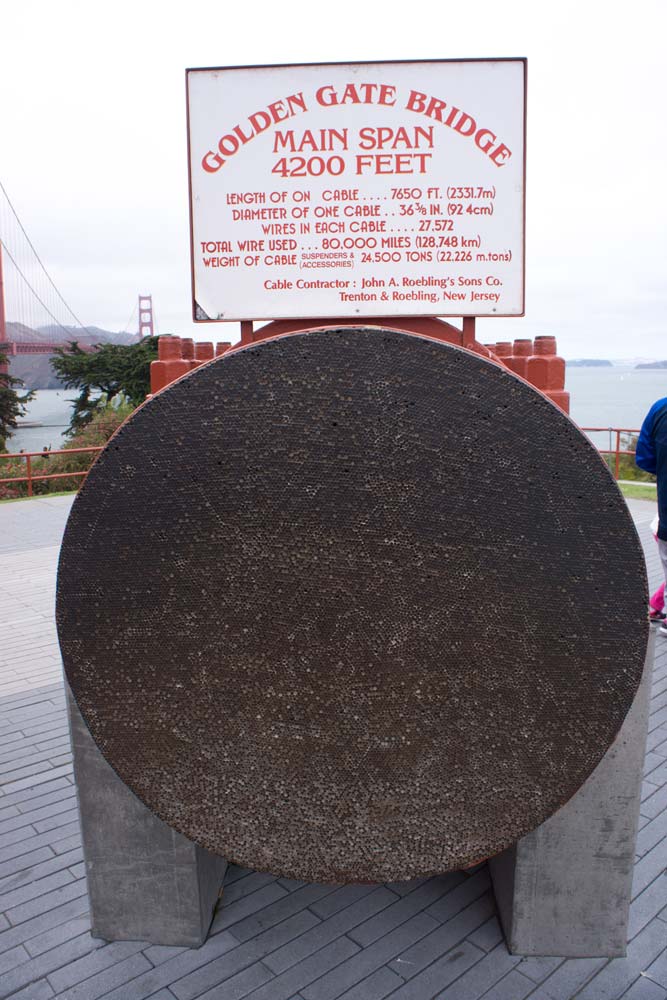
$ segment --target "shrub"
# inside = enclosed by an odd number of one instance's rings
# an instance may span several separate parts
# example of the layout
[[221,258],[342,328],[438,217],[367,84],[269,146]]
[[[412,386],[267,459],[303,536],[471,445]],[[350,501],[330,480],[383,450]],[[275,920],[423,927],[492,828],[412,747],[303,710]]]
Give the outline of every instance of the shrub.
[[[88,447],[103,446],[122,423],[134,411],[134,406],[125,399],[117,405],[107,403],[99,408],[90,421],[82,428],[70,434],[63,446],[64,450]],[[32,460],[32,476],[88,471],[98,453],[51,454],[45,448],[44,456]],[[26,475],[26,461],[20,460],[0,461],[0,500],[28,496],[27,483],[14,483],[3,485],[3,480]],[[83,481],[81,476],[64,477],[33,482],[33,495],[44,495],[50,493],[77,490]]]

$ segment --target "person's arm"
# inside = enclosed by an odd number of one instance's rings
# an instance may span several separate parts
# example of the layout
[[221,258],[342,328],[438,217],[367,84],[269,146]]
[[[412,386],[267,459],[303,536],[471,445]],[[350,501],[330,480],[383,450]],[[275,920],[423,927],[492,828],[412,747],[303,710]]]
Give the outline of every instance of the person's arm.
[[652,473],[656,473],[656,455],[653,437],[654,414],[655,406],[653,406],[647,415],[642,425],[636,448],[635,461],[637,466],[647,472]]

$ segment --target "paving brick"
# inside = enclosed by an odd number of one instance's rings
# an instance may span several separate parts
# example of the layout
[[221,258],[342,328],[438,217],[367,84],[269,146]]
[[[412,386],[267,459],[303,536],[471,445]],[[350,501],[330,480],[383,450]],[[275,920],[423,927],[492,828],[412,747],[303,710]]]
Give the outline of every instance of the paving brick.
[[492,987],[484,996],[484,1000],[522,1000],[535,990],[535,983],[529,979],[521,975],[517,970],[514,970]]
[[632,939],[662,910],[667,894],[667,876],[663,875],[651,884],[631,903],[628,927],[628,940]]
[[[5,696],[1,699],[0,708],[25,706],[49,700],[53,697],[58,697],[62,690],[62,684],[53,684],[42,688],[38,692],[30,691]],[[23,648],[24,655],[39,654],[45,652],[55,656],[57,652],[57,644],[39,640],[29,641]],[[8,656],[12,644],[6,644],[2,650],[0,662],[4,659],[14,663],[18,655]]]
[[289,892],[293,892],[300,888],[301,888],[308,884],[302,880],[291,879],[282,877],[278,879],[278,883]]
[[578,995],[577,1000],[613,1000],[620,997],[649,966],[664,949],[666,944],[664,925],[658,921],[653,921],[629,944],[626,958],[611,959],[602,970],[596,974]]
[[0,953],[16,944],[21,943],[74,917],[79,916],[88,912],[88,897],[83,896],[61,905],[17,926],[11,926],[3,915],[4,927],[0,933]]
[[67,789],[72,787],[70,782],[65,778],[52,776],[48,782],[41,783],[37,786],[28,786],[10,794],[9,795],[5,789],[4,796],[0,801],[3,807],[16,804],[21,809],[21,803],[27,802],[31,803],[29,808],[33,808],[32,801],[39,798],[44,795],[62,789]]
[[667,808],[667,784],[661,788],[657,789],[651,796],[642,802],[640,810],[643,815],[653,818],[657,816]]
[[650,716],[652,716],[659,710],[663,708],[667,705],[667,691],[663,691],[659,693],[656,692],[651,699],[650,708]]
[[4,824],[7,820],[20,815],[18,807],[14,806],[10,806],[5,808],[0,808],[0,822]]
[[[105,969],[136,954],[147,946],[147,942],[134,942],[122,941],[100,946],[95,952],[69,964],[46,976],[56,993],[60,993]],[[146,966],[150,965],[146,959]]]
[[[407,948],[433,930],[436,922],[421,912],[403,925],[357,953],[335,969],[304,988],[294,985],[306,1000],[333,1000],[340,994],[362,980],[367,978],[380,967],[387,964],[402,949]],[[321,952],[312,957],[316,959]],[[272,1000],[268,994],[266,1000]]]
[[407,979],[415,975],[431,963],[464,940],[470,932],[483,924],[494,911],[494,903],[488,894],[472,903],[462,912],[454,916],[446,923],[438,927],[411,947],[401,953],[398,958],[388,963],[392,969]]
[[41,748],[47,748],[50,743],[56,740],[65,739],[69,744],[70,736],[69,726],[66,714],[64,711],[62,718],[57,724],[51,725],[48,730],[38,734],[34,737],[35,745]]
[[[667,951],[663,951],[645,971],[648,977],[666,989],[667,989]],[[667,934],[665,940],[665,947],[667,950]]]
[[30,957],[28,953],[23,945],[19,945],[0,954],[0,982],[2,976],[10,970],[28,961]]
[[[33,741],[25,741],[16,745],[12,745],[8,748],[0,751],[0,767],[3,767],[3,773],[7,773],[4,768],[13,764],[20,767],[24,764],[35,763],[37,759],[49,759],[50,755],[48,750],[39,751]],[[663,762],[664,758],[659,758],[659,762]]]
[[667,722],[667,706],[661,709],[650,716],[648,726],[649,732],[650,732]]
[[628,991],[623,994],[622,1000],[664,1000],[667,996],[664,987],[660,986],[656,983],[651,981],[647,976],[641,975],[639,979],[635,981]]
[[[42,834],[25,835],[19,840],[0,850],[0,866],[5,862],[31,852],[40,847],[49,846],[55,851],[54,841],[57,842],[54,834],[51,830],[46,833]],[[60,829],[57,834],[58,838],[77,833],[79,828],[77,823],[69,824],[69,826]]]
[[661,787],[667,782],[667,760],[662,760],[661,764],[653,769],[649,777],[653,783]]
[[224,887],[241,878],[254,872],[250,869],[244,868],[233,863],[229,865],[225,874]]
[[87,912],[82,915],[66,920],[51,929],[26,940],[25,947],[31,957],[35,957],[73,938],[90,931],[90,917]]
[[[79,826],[77,822],[76,827],[76,831],[71,833],[67,836],[57,840],[52,841],[50,845],[53,851],[57,854],[67,854],[72,851],[81,847],[81,835]],[[58,834],[59,839],[63,833],[59,830],[52,832],[52,836]]]
[[36,980],[43,978],[53,971],[66,965],[100,946],[101,942],[96,941],[88,934],[84,934],[79,937],[73,939],[6,973],[0,982],[0,998],[5,998]]
[[330,942],[344,934],[348,933],[359,924],[375,913],[389,906],[397,900],[397,895],[384,887],[378,887],[371,893],[316,926],[265,958],[265,964],[274,972],[279,974]]
[[25,719],[10,722],[6,719],[7,725],[6,734],[17,733],[28,740],[34,737],[45,738],[45,733],[56,727],[62,728],[64,719],[61,709],[52,709],[48,715],[41,715],[38,722]]
[[154,945],[143,949],[143,953],[149,960],[154,967],[174,957],[183,953],[186,949],[182,947],[172,946],[167,946]]
[[632,885],[632,898],[634,898],[667,868],[667,838],[663,838],[643,856],[639,862],[635,864]]
[[56,732],[62,732],[65,716],[63,711],[58,711],[44,720],[47,724],[42,723],[35,725],[27,726],[23,726],[21,731],[27,737],[34,737],[47,738],[47,736],[52,735]]
[[664,758],[657,754],[650,752],[645,755],[643,773],[645,777],[650,777],[651,772],[662,764],[665,764]]
[[459,872],[452,876],[444,876],[431,879],[401,898],[376,917],[370,919],[350,932],[349,936],[363,947],[368,945],[423,910],[429,912],[429,916],[434,916],[427,908],[440,901],[460,885],[467,884]]
[[[309,987],[316,979],[319,983],[329,975],[338,975],[340,969],[345,968],[354,955],[359,952],[358,947],[344,936],[312,956],[280,975],[273,978],[252,995],[252,1000],[290,1000],[298,990],[304,997],[308,995],[302,987]],[[207,1000],[214,1000],[215,992],[211,991],[207,996]]]
[[450,919],[453,915],[462,910],[471,902],[490,890],[490,878],[486,865],[482,870],[443,896],[436,902],[430,906],[426,912],[435,919],[444,922]]
[[12,1000],[50,1000],[54,995],[53,991],[46,980],[42,979],[33,983],[16,993],[12,994]]
[[427,968],[397,990],[392,996],[396,1000],[422,1000],[433,997],[464,973],[479,960],[484,953],[467,942],[465,942],[448,953],[442,956]]
[[23,844],[35,836],[36,832],[30,824],[25,825],[8,831],[0,837],[0,853],[4,853],[5,849],[11,848],[16,844]]
[[150,1000],[174,1000],[174,996],[168,988],[159,990],[159,992],[152,994]]
[[497,917],[493,916],[480,927],[469,935],[469,940],[478,947],[486,951],[492,951],[499,943],[504,942],[504,936],[499,922]]
[[26,854],[18,856],[7,861],[0,865],[0,886],[4,885],[8,879],[17,878],[17,885],[22,884],[20,877],[25,873],[29,879],[34,866],[38,866],[42,863],[54,858],[54,854],[49,846],[44,846],[34,851],[30,851]]
[[538,984],[542,982],[558,968],[563,962],[563,958],[545,957],[528,957],[522,959],[517,969],[520,973]]
[[401,896],[406,895],[429,880],[426,878],[416,878],[414,879],[394,882],[386,883],[386,887],[395,892]]
[[304,910],[289,919],[201,967],[170,986],[172,991],[180,1000],[191,1000],[248,966],[253,964],[309,929],[318,919],[310,911]]
[[201,996],[201,1000],[238,1000],[253,992],[273,977],[270,971],[260,962],[255,964],[227,980]]
[[[655,753],[657,752],[656,748],[662,744],[667,738],[667,727],[661,726],[663,727],[658,727],[648,734],[646,746],[648,757],[648,753]],[[667,680],[663,681],[665,693],[667,691]]]
[[314,922],[320,919],[315,915],[312,903],[316,903],[330,892],[330,888],[317,884],[310,885],[306,884],[302,888],[290,893],[254,914],[234,924],[233,929],[234,936],[242,942],[262,932],[307,907],[313,912]]
[[653,819],[646,819],[637,836],[636,850],[638,855],[642,856],[667,836],[667,810]]
[[[35,774],[39,769],[38,764],[49,766],[49,758],[53,756],[47,749],[39,753],[35,750],[32,741],[6,752],[6,757],[0,763],[0,773],[4,785],[30,774]],[[26,753],[30,749],[33,753]]]
[[[339,996],[338,1000],[382,1000],[403,984],[402,978],[385,966]],[[393,887],[397,883],[391,883]]]
[[54,814],[46,818],[33,823],[34,828],[40,833],[56,829],[73,822],[78,822],[79,816],[75,801],[68,811]]
[[208,939],[201,948],[195,950],[187,949],[173,958],[149,970],[122,986],[112,990],[104,1000],[143,1000],[150,997],[160,989],[176,982],[189,973],[238,946],[238,943],[229,932],[222,932]]
[[266,873],[256,872],[248,875],[235,881],[229,885],[224,884],[221,897],[222,901],[222,907],[227,906],[244,896],[248,896],[264,886],[272,884],[278,881],[276,877]]
[[642,782],[641,786],[640,801],[642,804],[660,790],[660,786],[646,777]]
[[216,933],[224,929],[231,928],[235,923],[239,922],[249,915],[258,912],[268,905],[283,897],[288,893],[274,881],[248,896],[244,896],[228,905],[223,905],[216,915],[211,930]]
[[375,887],[374,885],[359,884],[335,888],[329,887],[330,891],[324,895],[318,900],[310,904],[310,909],[319,917],[325,919],[373,891]]
[[0,726],[0,748],[6,748],[18,745],[32,745],[32,741],[28,741],[20,731],[6,732],[6,726]]
[[5,820],[0,827],[0,834],[45,820],[72,810],[72,806],[76,804],[75,788],[71,787],[67,790],[63,790],[59,793],[60,799],[23,812],[16,809],[16,815]]
[[18,888],[2,892],[0,896],[0,906],[4,911],[8,911],[12,908],[42,895],[73,881],[73,877],[68,870],[64,869],[40,879],[32,880]]
[[59,802],[70,802],[72,795],[76,795],[76,788],[66,779],[59,779],[54,785],[54,790],[48,790],[45,785],[35,790],[35,795],[24,799],[17,803],[16,809],[23,813],[28,813],[34,810],[43,808],[51,804]]
[[38,794],[35,790],[38,785],[49,785],[49,792],[52,787],[51,782],[55,781],[65,775],[72,773],[72,764],[67,764],[63,767],[53,767],[41,774],[36,774],[29,778],[23,778],[19,781],[8,782],[4,787],[5,797],[2,801],[4,805],[12,805],[16,802],[21,801],[16,797],[21,792],[26,792],[26,798]]
[[[74,879],[80,879],[86,877],[86,867],[85,862],[82,860],[75,864],[70,865],[68,869],[72,875]],[[82,852],[75,851],[69,853],[80,855]]]
[[5,915],[12,925],[16,925],[28,920],[35,916],[53,909],[64,903],[85,895],[86,891],[85,879],[71,882],[64,886],[30,901],[20,904],[6,911]]
[[64,730],[62,736],[53,738],[43,741],[36,741],[35,746],[39,751],[54,750],[61,748],[64,750],[71,747],[71,743],[68,730]]
[[509,955],[504,943],[479,959],[473,967],[442,992],[438,994],[440,1000],[471,1000],[482,995],[521,962],[521,957]]
[[[62,992],[57,992],[58,1000],[95,1000],[106,995],[109,991],[125,984],[151,969],[151,963],[141,954],[136,954],[123,960],[119,961]],[[51,984],[54,975],[48,977]]]

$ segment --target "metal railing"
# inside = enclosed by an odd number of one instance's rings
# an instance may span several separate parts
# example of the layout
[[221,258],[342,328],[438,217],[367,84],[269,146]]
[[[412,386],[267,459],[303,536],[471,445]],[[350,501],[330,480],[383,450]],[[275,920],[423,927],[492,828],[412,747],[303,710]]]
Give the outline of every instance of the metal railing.
[[618,480],[620,471],[620,460],[623,455],[634,457],[635,453],[634,449],[630,450],[621,448],[621,435],[632,435],[639,436],[640,429],[601,427],[581,427],[582,432],[587,433],[603,433],[608,434],[609,442],[609,448],[604,448],[596,446],[601,455],[607,456],[613,456],[613,469],[614,479]]
[[[5,485],[23,483],[27,483],[27,496],[33,497],[33,484],[38,481],[64,479],[75,477],[81,477],[82,481],[87,476],[92,464],[92,453],[98,453],[103,450],[103,446],[92,446],[88,447],[55,450],[44,450],[36,452],[0,453],[0,460],[26,460],[26,476],[3,478],[0,470],[0,487]],[[91,453],[91,462],[88,469],[46,474],[35,474],[33,470],[33,459],[47,460],[54,456],[61,455],[72,456],[81,453]]]

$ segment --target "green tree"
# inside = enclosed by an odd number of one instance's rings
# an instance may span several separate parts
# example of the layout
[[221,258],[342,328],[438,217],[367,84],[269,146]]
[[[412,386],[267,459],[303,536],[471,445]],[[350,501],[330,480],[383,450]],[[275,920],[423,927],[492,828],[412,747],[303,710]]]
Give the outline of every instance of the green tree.
[[56,375],[67,389],[79,389],[79,395],[75,401],[68,433],[73,433],[87,425],[98,411],[118,397],[122,397],[134,407],[140,404],[150,391],[150,363],[157,358],[157,338],[147,337],[131,345],[99,344],[93,352],[84,352],[75,340],[64,348],[57,349],[51,363]]
[[3,370],[8,364],[8,357],[0,352],[0,452],[7,452],[6,442],[11,433],[17,426],[17,419],[25,413],[27,404],[34,396],[34,392],[28,392],[20,395],[16,390],[24,385],[22,380],[11,375]]

